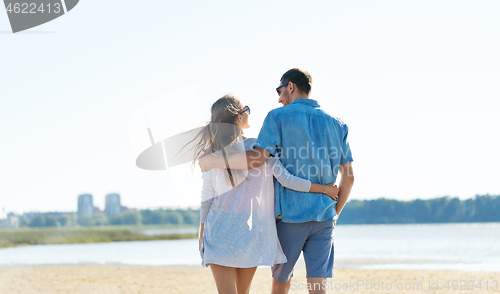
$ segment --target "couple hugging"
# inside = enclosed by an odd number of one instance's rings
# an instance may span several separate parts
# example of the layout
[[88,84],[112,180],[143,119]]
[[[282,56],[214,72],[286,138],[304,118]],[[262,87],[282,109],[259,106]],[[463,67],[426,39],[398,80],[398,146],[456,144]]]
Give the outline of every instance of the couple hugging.
[[[199,132],[195,140],[195,158],[199,159],[203,182],[200,227],[200,250],[203,266],[210,266],[219,293],[249,293],[251,282],[258,266],[271,266],[273,279],[272,294],[288,293],[295,263],[302,251],[305,260],[308,283],[322,285],[325,280],[333,276],[334,254],[334,230],[338,218],[349,196],[353,183],[352,158],[348,140],[348,127],[339,119],[324,112],[315,100],[309,99],[312,81],[308,72],[295,68],[284,73],[277,89],[283,107],[269,111],[257,139],[243,137],[243,129],[249,128],[248,118],[251,108],[242,105],[236,97],[229,95],[222,97],[213,104],[211,110],[211,122]],[[309,293],[326,293],[326,289],[315,289]],[[335,183],[339,172],[341,176],[338,188]]]

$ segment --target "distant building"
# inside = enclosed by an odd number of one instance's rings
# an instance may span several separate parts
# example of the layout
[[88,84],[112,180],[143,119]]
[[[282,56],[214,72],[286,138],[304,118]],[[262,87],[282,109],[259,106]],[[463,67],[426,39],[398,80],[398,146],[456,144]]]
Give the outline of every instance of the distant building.
[[7,218],[0,219],[0,228],[15,228],[13,229],[19,228],[19,218],[13,213],[8,213],[6,216],[4,212],[2,216],[3,217],[7,216],[5,217]]
[[9,227],[11,228],[15,228],[15,229],[19,228],[19,218],[16,216],[11,216],[7,219]]
[[24,226],[28,225],[30,221],[38,215],[41,213],[37,212],[30,212],[28,213],[24,213],[20,216],[18,216],[20,226]]
[[121,211],[122,212],[134,212],[135,210],[136,209],[127,208],[129,207],[122,206]]
[[37,212],[31,212],[27,213],[23,213],[22,218],[24,220],[30,221],[31,220],[35,217],[39,215],[41,213]]
[[120,200],[120,195],[116,193],[113,193],[106,195],[105,212],[108,217],[121,213],[122,209],[122,208]]
[[91,194],[83,194],[78,196],[78,209],[77,213],[78,219],[85,216],[86,217],[93,217],[94,213],[93,199]]

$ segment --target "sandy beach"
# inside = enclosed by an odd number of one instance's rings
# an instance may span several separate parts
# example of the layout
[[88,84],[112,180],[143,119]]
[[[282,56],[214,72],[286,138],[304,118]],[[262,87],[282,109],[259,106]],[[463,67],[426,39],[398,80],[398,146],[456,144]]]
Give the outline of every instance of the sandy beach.
[[[103,294],[126,293],[217,293],[210,269],[206,268],[189,266],[135,266],[113,265],[67,265],[63,266],[28,266],[0,267],[0,293],[52,293],[98,293]],[[438,270],[434,271],[414,270],[368,270],[341,268],[337,268],[333,279],[329,279],[327,284],[322,286],[327,288],[329,293],[500,293],[500,274],[488,272],[466,272]],[[269,268],[259,268],[252,284],[251,293],[269,293],[272,279]],[[305,275],[305,268],[297,267],[290,293],[308,293]]]

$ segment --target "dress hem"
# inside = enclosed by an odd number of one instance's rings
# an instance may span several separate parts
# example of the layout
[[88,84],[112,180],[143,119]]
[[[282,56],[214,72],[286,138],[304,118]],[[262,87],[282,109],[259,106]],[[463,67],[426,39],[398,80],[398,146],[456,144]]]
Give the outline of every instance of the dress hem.
[[202,265],[203,267],[207,267],[211,264],[214,264],[228,267],[241,268],[249,268],[261,266],[272,266],[276,264],[279,264],[286,263],[286,261],[282,261],[282,262],[273,263],[273,264],[266,263],[262,263],[254,265],[236,265],[227,263],[217,262],[203,262]]

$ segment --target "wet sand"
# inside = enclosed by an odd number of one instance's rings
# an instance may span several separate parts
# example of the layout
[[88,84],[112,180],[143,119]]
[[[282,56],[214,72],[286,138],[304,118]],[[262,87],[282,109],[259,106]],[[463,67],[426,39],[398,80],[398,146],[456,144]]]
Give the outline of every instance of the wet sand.
[[[183,293],[217,293],[210,269],[196,266],[136,266],[114,265],[59,265],[55,266],[26,266],[0,267],[0,293],[48,293],[52,294],[63,293],[100,293],[104,294],[127,293],[166,293],[170,294]],[[334,279],[328,279],[328,284],[321,286],[327,288],[329,293],[466,293],[500,293],[500,273],[482,272],[467,272],[436,270],[367,270],[343,268],[336,268]],[[251,293],[270,293],[270,287],[272,280],[270,273],[270,268],[263,267],[258,269],[251,287]],[[305,268],[297,267],[295,273],[290,293],[308,293],[305,275]]]

